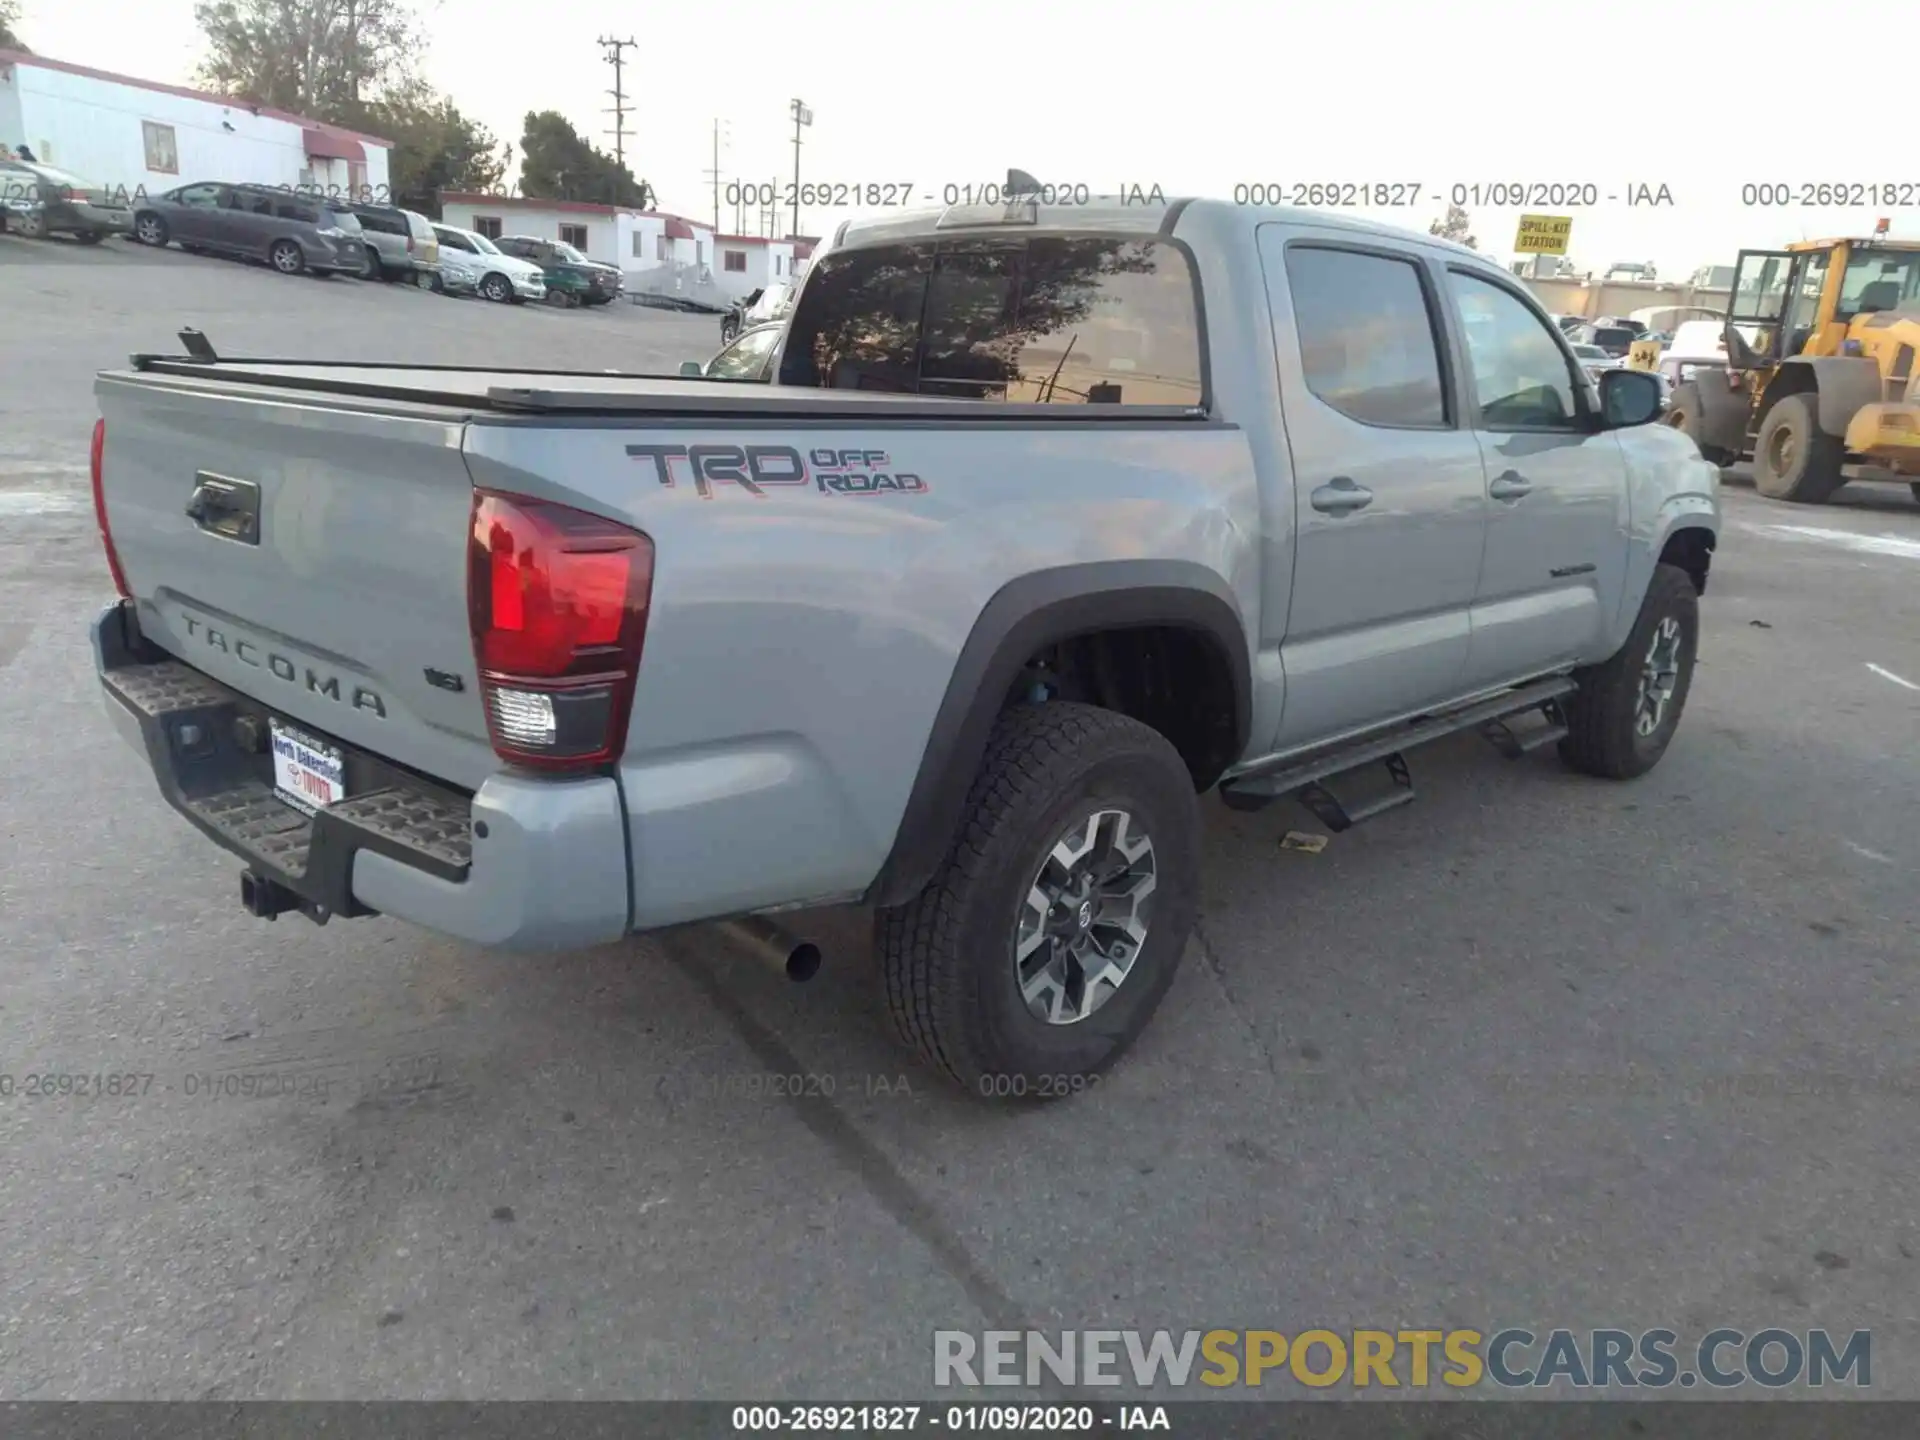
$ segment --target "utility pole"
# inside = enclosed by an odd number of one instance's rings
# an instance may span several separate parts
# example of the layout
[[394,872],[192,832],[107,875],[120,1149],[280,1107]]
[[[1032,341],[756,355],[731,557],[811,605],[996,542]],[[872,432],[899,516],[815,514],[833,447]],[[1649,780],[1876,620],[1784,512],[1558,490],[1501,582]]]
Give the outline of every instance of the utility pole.
[[716,234],[720,233],[720,190],[721,172],[720,161],[723,133],[730,146],[730,127],[724,125],[717,117],[713,123],[713,137],[712,141],[713,163],[709,172],[713,188],[713,226]]
[[792,236],[797,237],[799,233],[800,164],[801,130],[803,126],[812,126],[813,114],[801,99],[796,98],[790,103],[794,122],[794,194],[792,206]]
[[610,113],[614,116],[613,138],[617,165],[624,166],[624,135],[627,110],[625,93],[623,87],[623,53],[626,48],[637,48],[637,41],[631,38],[623,40],[602,36],[597,43],[606,51],[605,60],[614,67],[615,81],[613,89],[608,92],[616,102]]

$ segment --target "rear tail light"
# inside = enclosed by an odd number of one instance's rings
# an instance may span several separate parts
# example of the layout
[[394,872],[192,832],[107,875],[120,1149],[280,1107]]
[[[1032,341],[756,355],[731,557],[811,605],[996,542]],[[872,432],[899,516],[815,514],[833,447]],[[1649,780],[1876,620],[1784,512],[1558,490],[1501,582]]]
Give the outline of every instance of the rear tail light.
[[539,769],[587,770],[618,758],[624,745],[648,618],[654,565],[654,544],[646,534],[598,516],[526,497],[477,490],[473,507],[468,576],[470,623],[491,741],[501,759]]
[[95,421],[90,448],[90,476],[93,505],[107,563],[118,594],[123,598],[132,598],[111,534],[103,488],[103,468],[105,437],[105,422],[102,418]]

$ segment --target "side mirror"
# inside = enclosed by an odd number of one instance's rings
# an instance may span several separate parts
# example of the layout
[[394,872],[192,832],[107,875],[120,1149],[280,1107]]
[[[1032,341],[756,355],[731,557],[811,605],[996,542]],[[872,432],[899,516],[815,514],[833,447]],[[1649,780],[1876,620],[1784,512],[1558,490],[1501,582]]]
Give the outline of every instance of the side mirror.
[[1663,404],[1663,388],[1657,375],[1648,371],[1614,368],[1602,372],[1599,381],[1602,414],[1608,428],[1627,428],[1650,423],[1660,416]]
[[697,378],[703,375],[703,368],[700,362],[690,360],[682,362],[678,373],[684,377],[690,377]]

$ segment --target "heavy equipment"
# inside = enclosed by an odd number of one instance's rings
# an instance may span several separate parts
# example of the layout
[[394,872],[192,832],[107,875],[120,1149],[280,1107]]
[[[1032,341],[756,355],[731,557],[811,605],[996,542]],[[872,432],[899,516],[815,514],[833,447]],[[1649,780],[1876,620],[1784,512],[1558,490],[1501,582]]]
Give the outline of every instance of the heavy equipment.
[[[1676,386],[1667,422],[1692,436],[1706,458],[1726,466],[1751,457],[1756,488],[1767,497],[1804,504],[1822,504],[1847,480],[1889,478],[1872,473],[1843,474],[1848,463],[1879,468],[1900,477],[1920,477],[1920,372],[1914,360],[1920,345],[1920,240],[1890,240],[1884,220],[1871,238],[1801,241],[1777,250],[1742,250],[1738,257],[1725,325],[1726,367],[1695,368],[1688,380]],[[1920,480],[1909,480],[1914,496],[1920,501]]]

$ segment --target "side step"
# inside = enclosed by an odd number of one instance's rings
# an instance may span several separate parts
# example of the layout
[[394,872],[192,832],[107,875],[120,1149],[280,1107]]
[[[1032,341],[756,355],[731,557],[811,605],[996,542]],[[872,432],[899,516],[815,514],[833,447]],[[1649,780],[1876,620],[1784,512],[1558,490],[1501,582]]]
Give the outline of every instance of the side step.
[[[1518,759],[1568,734],[1561,702],[1578,688],[1570,677],[1560,677],[1539,681],[1456,710],[1426,716],[1386,732],[1231,779],[1220,787],[1221,798],[1232,809],[1251,812],[1286,797],[1297,797],[1332,833],[1341,833],[1358,823],[1409,803],[1416,797],[1404,752],[1447,735],[1475,728],[1508,759]],[[1389,785],[1372,798],[1353,805],[1337,797],[1326,782],[1352,775],[1373,764],[1385,764]],[[1515,731],[1509,721],[1538,710],[1546,723]]]

